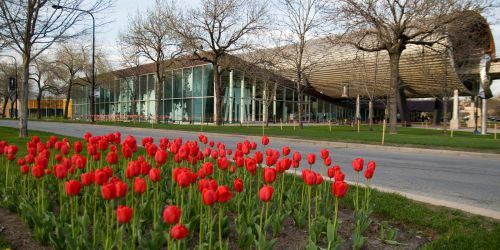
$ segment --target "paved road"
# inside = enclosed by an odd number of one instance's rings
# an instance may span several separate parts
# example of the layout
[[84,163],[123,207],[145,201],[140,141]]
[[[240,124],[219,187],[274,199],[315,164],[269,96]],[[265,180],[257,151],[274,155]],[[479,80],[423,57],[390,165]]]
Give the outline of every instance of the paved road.
[[[380,148],[371,148],[373,149],[333,146],[329,147],[334,163],[339,164],[346,174],[346,180],[354,180],[354,173],[351,166],[351,161],[358,157],[363,157],[365,161],[372,160],[377,162],[377,170],[372,183],[376,186],[445,202],[451,202],[457,205],[461,205],[488,210],[500,215],[500,157],[461,156],[451,155],[439,152],[431,153],[393,152]],[[162,137],[173,138],[180,137],[191,140],[197,139],[198,133],[180,131],[117,127],[112,126],[43,122],[30,122],[29,129],[51,132],[76,137],[82,136],[84,132],[89,131],[96,135],[117,131],[121,131],[123,139],[128,133],[134,136],[140,141],[143,137],[150,136],[154,137],[156,142]],[[317,152],[325,146],[315,142],[291,140],[271,138],[270,146],[274,148],[280,148],[285,145],[291,146],[293,151],[298,151],[302,153]],[[207,134],[211,140],[224,142],[228,146],[232,146],[245,139],[260,141],[260,138],[237,135],[213,135]],[[17,121],[0,120],[0,126],[18,127]],[[315,170],[321,169],[320,163],[315,165]]]

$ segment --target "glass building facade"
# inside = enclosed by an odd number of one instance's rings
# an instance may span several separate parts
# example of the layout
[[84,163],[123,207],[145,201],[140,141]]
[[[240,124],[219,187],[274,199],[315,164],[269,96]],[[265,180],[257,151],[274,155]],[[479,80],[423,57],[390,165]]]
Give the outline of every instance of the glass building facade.
[[[158,111],[162,122],[197,123],[214,121],[214,97],[213,68],[211,64],[200,65],[175,69],[166,71],[165,79],[162,85],[162,92],[160,111],[155,109],[155,92],[156,76],[153,72],[135,77],[128,77],[117,79],[113,83],[97,87],[95,95],[95,102],[96,120],[152,120]],[[236,70],[224,70],[221,75],[221,97],[223,98],[222,115],[225,123],[251,123],[265,121],[266,116],[269,122],[290,122],[297,119],[297,93],[291,88],[265,81],[244,72]],[[304,112],[303,120],[307,122],[325,122],[329,120],[340,120],[354,118],[354,109],[340,106],[310,95],[304,95],[302,103]],[[72,98],[73,102],[73,118],[78,119],[90,119],[90,85],[76,85],[74,89]],[[135,92],[136,98],[135,103],[133,97]]]

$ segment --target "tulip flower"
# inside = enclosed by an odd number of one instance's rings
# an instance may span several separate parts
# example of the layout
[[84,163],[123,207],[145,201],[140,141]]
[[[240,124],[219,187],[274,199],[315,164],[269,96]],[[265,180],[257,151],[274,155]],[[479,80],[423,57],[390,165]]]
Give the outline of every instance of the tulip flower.
[[273,187],[265,185],[259,190],[259,199],[264,202],[269,202],[271,200],[272,196],[272,195],[274,191]]
[[276,169],[272,168],[264,168],[263,171],[263,175],[265,182],[269,184],[274,182],[276,178]]
[[121,181],[118,181],[114,183],[115,187],[115,191],[116,197],[120,198],[124,198],[127,195],[128,191],[128,186],[125,182]]
[[316,155],[312,153],[309,153],[306,158],[309,165],[313,165],[314,164],[316,159]]
[[66,182],[65,183],[66,194],[69,196],[75,196],[79,194],[82,187],[81,183],[79,181],[75,180],[70,180]]
[[337,181],[337,180],[333,183],[332,184],[332,192],[335,197],[339,198],[343,198],[347,192],[348,190],[348,186],[346,182],[342,181]]
[[66,178],[68,170],[67,170],[66,166],[65,166],[61,164],[56,164],[58,165],[54,166],[54,173],[57,179],[61,180],[65,178]]
[[137,177],[136,177],[134,181],[133,187],[133,191],[138,194],[142,194],[146,191],[147,187],[147,183],[146,182],[143,178]]
[[290,152],[291,151],[289,147],[285,146],[286,147],[282,147],[282,152],[284,156],[288,156]]
[[262,136],[262,141],[261,139],[262,145],[268,145],[269,143],[269,138],[266,136]]
[[323,159],[323,160],[327,158],[328,156],[329,158],[329,151],[326,149],[321,149],[320,154],[321,159]]
[[244,188],[244,184],[242,180],[243,179],[237,178],[234,180],[233,187],[236,192],[242,192]]
[[353,169],[357,172],[362,171],[364,163],[364,159],[362,158],[356,158],[356,159],[352,161],[352,165]]
[[210,206],[214,204],[217,200],[217,194],[214,190],[205,188],[202,192],[202,199],[204,204]]
[[133,216],[133,209],[129,207],[121,205],[117,207],[116,214],[118,223],[123,224],[129,223]]
[[372,161],[369,161],[367,165],[367,169],[365,170],[364,175],[366,179],[370,179],[372,178],[376,167],[376,163]]
[[186,237],[189,233],[188,229],[183,225],[181,224],[177,224],[171,228],[170,232],[170,236],[175,239],[178,240],[180,240]]
[[152,168],[149,172],[149,179],[154,183],[159,181],[160,179],[160,171],[161,173],[160,169],[156,168]]
[[226,186],[219,186],[217,190],[217,202],[220,203],[225,203],[229,201],[232,197],[232,193],[228,187]]
[[155,157],[156,166],[159,167],[163,165],[167,162],[168,157],[168,153],[165,150],[161,149],[157,151],[156,150]]
[[116,189],[115,184],[111,183],[109,183],[101,186],[101,195],[104,200],[111,200],[115,198],[116,196]]
[[165,209],[163,211],[163,219],[166,224],[174,224],[178,223],[181,216],[181,211],[177,206],[172,205],[165,207]]

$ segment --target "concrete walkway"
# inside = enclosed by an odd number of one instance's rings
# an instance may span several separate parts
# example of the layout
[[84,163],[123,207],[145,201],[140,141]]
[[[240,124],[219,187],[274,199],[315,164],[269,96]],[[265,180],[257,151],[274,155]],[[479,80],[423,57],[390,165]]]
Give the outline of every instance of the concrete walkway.
[[[324,142],[279,138],[272,138],[269,147],[281,149],[284,145],[290,146],[292,151],[298,151],[304,154],[311,152],[317,153],[318,163],[312,167],[317,171],[322,171],[319,150],[323,148],[329,148],[334,163],[340,165],[346,174],[346,179],[352,181],[356,178],[350,162],[357,157],[363,157],[365,161],[374,160],[377,164],[377,169],[372,184],[382,190],[399,193],[416,200],[428,202],[433,204],[457,208],[469,212],[492,217],[500,219],[500,155],[440,150],[418,149],[395,147],[387,147],[346,143]],[[29,121],[29,129],[44,131],[70,136],[80,137],[87,131],[97,135],[118,131],[122,133],[123,138],[129,134],[133,135],[140,141],[143,137],[150,136],[154,137],[156,142],[162,137],[173,138],[182,137],[186,140],[196,140],[199,132],[193,132],[138,128],[132,128],[96,125]],[[260,142],[260,137],[237,135],[217,134],[205,133],[211,140],[224,142],[228,147],[234,147],[236,143],[246,139]],[[18,127],[18,121],[0,120],[0,126]]]

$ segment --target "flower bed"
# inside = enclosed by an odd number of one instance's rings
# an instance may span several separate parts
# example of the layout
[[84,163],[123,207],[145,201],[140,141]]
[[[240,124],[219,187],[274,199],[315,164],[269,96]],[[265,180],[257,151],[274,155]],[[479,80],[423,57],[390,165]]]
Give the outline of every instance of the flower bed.
[[[119,132],[96,137],[86,132],[84,140],[71,143],[68,139],[54,136],[44,143],[35,135],[26,146],[27,155],[18,155],[18,146],[4,141],[0,142],[1,190],[6,204],[18,211],[32,229],[34,236],[39,242],[49,243],[56,249],[138,248],[143,249],[178,248],[218,249],[239,248],[243,249],[300,248],[315,249],[319,247],[328,249],[349,248],[359,249],[368,246],[379,248],[385,244],[397,245],[395,230],[372,215],[370,180],[373,176],[376,166],[375,162],[364,163],[363,158],[353,159],[352,166],[356,172],[356,185],[349,187],[340,166],[334,165],[329,151],[325,148],[319,152],[303,156],[287,147],[278,150],[267,148],[270,139],[264,136],[259,144],[247,141],[239,143],[233,148],[200,135],[197,141],[185,141],[181,138],[170,140],[164,137],[155,145],[153,138],[143,138],[140,148],[134,136],[127,136],[123,141]],[[408,240],[406,248],[416,248],[427,241],[407,236],[399,239]],[[317,159],[323,161],[322,173],[314,172],[311,167]],[[301,178],[285,172],[297,172],[300,166],[306,166],[301,172]],[[342,208],[342,203],[352,203],[354,210]],[[358,184],[363,179],[369,188],[360,188]]]

